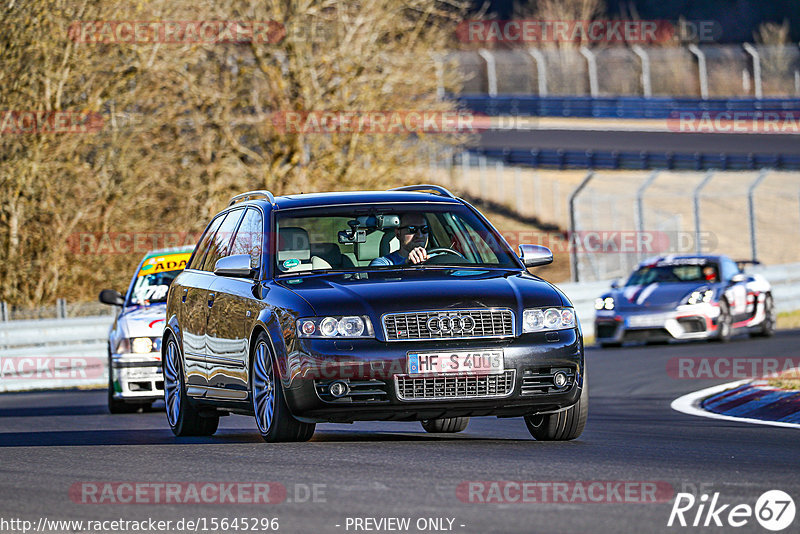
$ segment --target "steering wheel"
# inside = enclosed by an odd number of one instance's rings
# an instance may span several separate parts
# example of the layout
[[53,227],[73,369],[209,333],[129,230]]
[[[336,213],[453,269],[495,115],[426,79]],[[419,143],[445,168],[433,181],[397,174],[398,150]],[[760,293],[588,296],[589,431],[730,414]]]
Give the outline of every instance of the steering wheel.
[[466,260],[465,256],[461,253],[453,249],[444,247],[438,247],[440,248],[435,248],[428,251],[429,256],[436,253],[441,254],[447,253],[456,255]]

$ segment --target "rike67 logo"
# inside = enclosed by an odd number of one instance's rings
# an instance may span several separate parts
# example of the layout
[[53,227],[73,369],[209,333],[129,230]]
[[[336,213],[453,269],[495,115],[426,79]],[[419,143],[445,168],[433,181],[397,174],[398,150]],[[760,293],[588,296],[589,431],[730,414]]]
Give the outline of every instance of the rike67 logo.
[[780,490],[771,490],[762,494],[757,500],[753,508],[748,504],[723,504],[719,502],[720,492],[715,492],[710,500],[708,494],[703,494],[697,499],[692,493],[677,493],[668,521],[667,526],[718,527],[724,526],[737,528],[748,524],[754,518],[764,528],[771,531],[780,531],[785,529],[793,523],[796,511],[794,502],[791,496]]

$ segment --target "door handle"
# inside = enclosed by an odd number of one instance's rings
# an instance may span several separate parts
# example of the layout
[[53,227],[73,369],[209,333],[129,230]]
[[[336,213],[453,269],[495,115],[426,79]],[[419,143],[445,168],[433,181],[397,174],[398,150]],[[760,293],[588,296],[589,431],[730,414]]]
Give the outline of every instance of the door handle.
[[188,288],[184,288],[183,291],[181,301],[181,303],[185,304],[187,298],[188,292]]
[[213,305],[215,297],[215,294],[213,293],[209,293],[208,298],[208,306],[210,309]]

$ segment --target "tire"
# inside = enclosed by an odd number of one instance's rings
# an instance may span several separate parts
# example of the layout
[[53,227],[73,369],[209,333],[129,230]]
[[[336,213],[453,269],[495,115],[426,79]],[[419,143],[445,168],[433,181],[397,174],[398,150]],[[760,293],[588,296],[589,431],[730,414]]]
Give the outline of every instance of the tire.
[[112,414],[134,413],[138,411],[140,405],[125,402],[126,401],[114,398],[114,384],[113,377],[114,371],[112,365],[112,359],[109,352],[108,361],[108,380],[107,399],[109,412]]
[[463,431],[467,428],[469,421],[469,417],[458,417],[454,418],[445,418],[426,420],[421,421],[421,425],[426,432],[433,433],[455,433]]
[[262,332],[255,341],[251,369],[251,376],[250,395],[252,400],[256,424],[263,439],[268,443],[287,442],[302,442],[307,441],[312,437],[315,430],[315,424],[302,422],[293,417],[290,412],[284,396],[281,381],[277,379],[271,353],[266,335]]
[[536,440],[543,441],[560,441],[577,439],[582,433],[586,424],[588,413],[588,384],[584,370],[584,380],[580,399],[576,404],[563,411],[551,414],[525,416],[524,420],[529,431]]
[[720,310],[720,315],[718,319],[718,334],[715,340],[721,343],[725,343],[729,342],[732,334],[732,319],[727,301],[721,300],[719,304]]
[[178,437],[191,436],[209,436],[214,434],[218,428],[219,420],[219,415],[205,415],[201,416],[197,409],[191,404],[186,393],[185,379],[183,373],[183,367],[177,342],[174,337],[169,336],[167,343],[162,364],[164,381],[165,409],[168,422],[173,433]]
[[774,304],[771,294],[766,294],[764,306],[765,308],[765,317],[759,329],[752,333],[751,335],[758,337],[772,337],[775,333],[776,322]]

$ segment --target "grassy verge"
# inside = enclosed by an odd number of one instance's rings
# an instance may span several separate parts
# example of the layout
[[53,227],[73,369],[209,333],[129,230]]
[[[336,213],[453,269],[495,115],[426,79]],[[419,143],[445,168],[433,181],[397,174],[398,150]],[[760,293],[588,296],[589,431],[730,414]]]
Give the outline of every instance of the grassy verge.
[[777,318],[777,329],[793,329],[800,328],[800,310],[796,310],[798,311],[780,313]]

